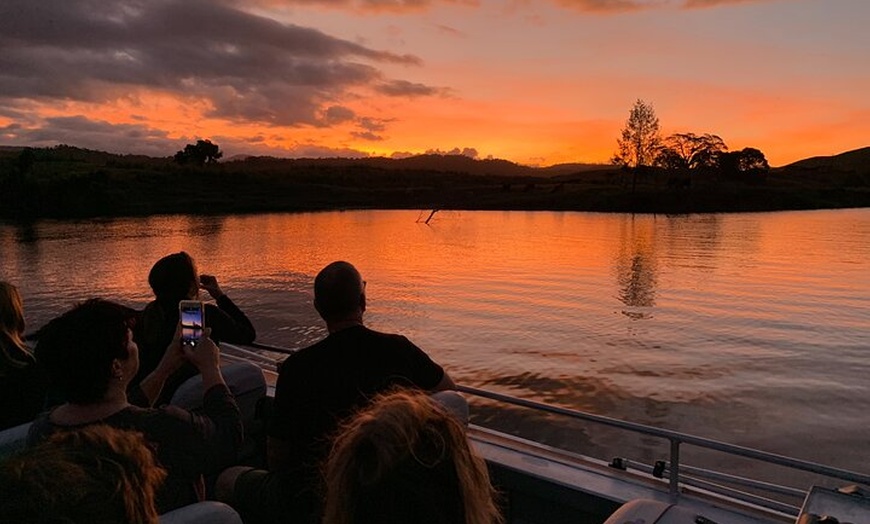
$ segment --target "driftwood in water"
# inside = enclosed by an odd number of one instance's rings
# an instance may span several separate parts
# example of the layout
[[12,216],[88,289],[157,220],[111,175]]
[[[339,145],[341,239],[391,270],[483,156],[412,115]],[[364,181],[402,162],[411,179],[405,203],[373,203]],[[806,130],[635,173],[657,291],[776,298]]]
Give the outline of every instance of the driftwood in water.
[[[438,210],[439,209],[433,209],[423,223],[428,224]],[[423,213],[423,211],[421,211],[416,222],[419,223]]]

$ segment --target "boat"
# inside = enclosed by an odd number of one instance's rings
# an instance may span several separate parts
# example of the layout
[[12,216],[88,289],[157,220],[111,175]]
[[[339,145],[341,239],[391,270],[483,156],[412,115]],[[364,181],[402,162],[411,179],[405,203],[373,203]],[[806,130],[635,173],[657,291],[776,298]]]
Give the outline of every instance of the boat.
[[[474,387],[458,386],[458,390],[466,400],[472,413],[477,402],[496,403],[630,433],[665,442],[669,451],[662,459],[650,465],[619,457],[606,460],[572,452],[469,422],[466,432],[475,449],[485,460],[498,493],[506,524],[804,524],[870,524],[870,474],[842,469],[696,436],[515,397]],[[789,485],[688,465],[681,457],[688,446],[750,461],[759,469],[773,464],[793,472],[798,485]],[[266,378],[265,396],[274,395],[278,361],[267,354],[290,354],[293,350],[256,343],[246,346],[223,343],[221,352],[226,361],[254,364]],[[238,516],[231,508],[216,502],[203,502],[160,516],[163,524],[239,523]],[[29,423],[0,433],[0,458],[23,446]],[[238,398],[243,412],[252,412],[258,396],[264,395],[261,378],[258,387]]]
[[[474,448],[487,461],[494,484],[500,493],[506,524],[642,524],[773,524],[813,522],[810,516],[827,517],[829,523],[870,524],[870,474],[842,469],[692,435],[532,401],[482,389],[460,385],[457,390],[466,398],[473,414],[476,401],[495,402],[503,405],[532,410],[538,413],[584,421],[599,428],[611,428],[666,442],[669,453],[651,465],[617,457],[605,460],[568,451],[471,423],[466,430]],[[689,465],[681,459],[685,447],[694,447],[749,461],[759,469],[769,465],[785,468],[806,483],[801,486],[791,486]],[[263,353],[289,354],[293,350],[256,343],[248,347],[224,344],[223,353],[229,357],[255,363],[263,369],[272,395],[278,362]]]

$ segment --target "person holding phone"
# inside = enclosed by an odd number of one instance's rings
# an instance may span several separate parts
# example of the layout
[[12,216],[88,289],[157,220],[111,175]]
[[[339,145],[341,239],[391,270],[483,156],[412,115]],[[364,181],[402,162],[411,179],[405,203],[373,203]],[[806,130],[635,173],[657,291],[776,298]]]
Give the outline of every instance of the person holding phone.
[[[222,341],[247,345],[256,339],[256,331],[250,320],[222,289],[214,275],[198,274],[194,259],[184,251],[165,256],[156,262],[149,273],[148,281],[156,299],[148,304],[143,311],[134,333],[134,338],[140,349],[140,371],[133,383],[135,385],[156,367],[172,338],[180,318],[179,305],[181,301],[199,301],[200,289],[204,290],[215,300],[215,304],[205,303],[203,309],[204,326],[211,330],[211,339],[218,344]],[[168,379],[157,405],[169,402],[173,394],[184,381],[197,373],[192,366],[186,365]]]
[[[158,461],[168,472],[167,481],[158,494],[158,508],[161,513],[204,499],[204,476],[216,473],[234,463],[243,438],[243,427],[239,408],[222,375],[218,348],[210,339],[207,327],[196,348],[180,344],[180,328],[176,327],[171,340],[156,368],[144,378],[138,386],[129,386],[140,365],[138,346],[133,339],[131,327],[135,321],[129,309],[115,303],[99,299],[90,299],[53,320],[41,329],[35,355],[45,368],[67,402],[35,418],[28,435],[28,445],[35,445],[55,432],[80,429],[95,424],[105,424],[116,428],[140,431],[155,450]],[[153,407],[167,378],[185,362],[193,366],[203,376],[202,409],[195,413],[176,406]]]

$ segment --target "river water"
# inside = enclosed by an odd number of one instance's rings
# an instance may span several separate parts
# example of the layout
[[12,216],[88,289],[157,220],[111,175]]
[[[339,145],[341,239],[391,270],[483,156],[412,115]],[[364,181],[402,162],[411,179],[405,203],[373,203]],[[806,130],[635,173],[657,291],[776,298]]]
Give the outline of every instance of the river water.
[[[226,291],[252,317],[261,342],[296,348],[324,337],[325,330],[311,305],[314,274],[331,260],[344,259],[356,264],[367,281],[369,326],[408,335],[462,383],[861,471],[870,472],[870,209],[852,210],[670,216],[552,212],[438,212],[427,226],[418,222],[419,211],[365,211],[213,217],[176,216],[68,222],[46,221],[28,225],[0,225],[0,278],[14,282],[23,292],[30,327],[34,329],[76,301],[98,295],[140,308],[151,298],[146,276],[154,260],[183,249],[194,255],[202,272],[215,274]],[[477,420],[523,436],[607,458],[617,453],[648,462],[662,457],[662,446],[643,439],[630,440],[592,427],[514,411],[505,412],[481,402]]]

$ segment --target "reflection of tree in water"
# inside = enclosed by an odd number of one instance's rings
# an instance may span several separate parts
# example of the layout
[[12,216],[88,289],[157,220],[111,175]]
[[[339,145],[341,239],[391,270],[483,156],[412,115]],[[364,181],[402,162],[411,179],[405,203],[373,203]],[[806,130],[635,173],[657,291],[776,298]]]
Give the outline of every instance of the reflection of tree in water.
[[15,241],[20,244],[35,244],[39,239],[39,233],[33,222],[21,222],[16,225],[15,230]]
[[[636,224],[633,216],[629,226],[623,230],[621,237],[620,248],[616,258],[616,276],[619,289],[618,298],[622,303],[631,308],[651,308],[655,306],[657,278],[657,271],[656,262],[652,246],[654,242],[654,238],[647,239],[646,236],[654,236],[655,231],[653,223],[649,228],[640,227],[644,224]],[[650,311],[622,310],[623,314],[633,319],[644,319],[652,316]]]

